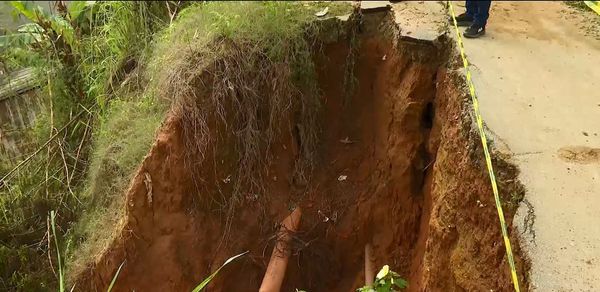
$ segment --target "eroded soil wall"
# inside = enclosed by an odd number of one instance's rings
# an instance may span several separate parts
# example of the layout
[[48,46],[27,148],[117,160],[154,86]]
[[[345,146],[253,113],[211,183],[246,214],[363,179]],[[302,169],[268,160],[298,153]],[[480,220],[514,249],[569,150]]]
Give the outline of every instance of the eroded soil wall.
[[[457,76],[447,61],[448,44],[442,40],[435,44],[420,44],[396,39],[393,26],[382,30],[374,26],[362,31],[353,69],[357,83],[352,93],[347,95],[345,77],[349,55],[349,43],[345,38],[325,45],[315,56],[322,103],[320,141],[312,174],[305,180],[298,178],[293,169],[303,143],[294,129],[301,126],[293,115],[281,123],[287,125],[270,147],[271,160],[264,172],[265,193],[247,193],[229,219],[216,198],[228,192],[228,176],[235,171],[236,163],[208,158],[199,166],[203,179],[195,182],[184,163],[184,137],[179,118],[175,115],[168,118],[126,195],[127,213],[121,235],[90,269],[79,278],[77,288],[83,291],[104,291],[119,265],[125,262],[113,291],[189,291],[231,256],[249,249],[249,255],[227,267],[212,283],[209,291],[257,291],[269,260],[279,222],[297,205],[303,208],[302,224],[293,241],[293,252],[282,291],[352,291],[364,284],[364,245],[371,242],[377,268],[385,264],[409,280],[411,291],[510,291],[511,287],[497,216],[477,139],[473,134],[465,95]],[[503,182],[512,179],[515,171],[507,166],[500,169],[499,177]],[[510,225],[513,209],[507,208],[507,220]],[[225,152],[233,150],[220,148],[211,150]]]

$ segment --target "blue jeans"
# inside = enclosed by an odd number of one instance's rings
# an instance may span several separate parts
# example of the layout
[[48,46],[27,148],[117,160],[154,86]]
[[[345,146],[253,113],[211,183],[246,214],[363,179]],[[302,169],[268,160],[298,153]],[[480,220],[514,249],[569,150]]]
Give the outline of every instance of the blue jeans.
[[466,0],[466,14],[473,17],[473,26],[478,27],[485,27],[489,16],[489,12],[491,4],[491,1],[482,1]]

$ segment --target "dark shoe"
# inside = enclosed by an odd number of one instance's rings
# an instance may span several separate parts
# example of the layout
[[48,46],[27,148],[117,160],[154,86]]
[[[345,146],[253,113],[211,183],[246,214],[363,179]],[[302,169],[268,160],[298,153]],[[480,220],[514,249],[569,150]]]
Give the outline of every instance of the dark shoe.
[[463,34],[464,37],[469,38],[477,38],[485,34],[485,27],[477,27],[472,25],[468,28],[467,28]]
[[[472,25],[473,21],[473,17],[466,14],[467,13],[462,13],[456,17],[457,25],[460,27],[467,27]],[[453,20],[451,16],[449,19],[449,23],[452,24],[453,24]]]

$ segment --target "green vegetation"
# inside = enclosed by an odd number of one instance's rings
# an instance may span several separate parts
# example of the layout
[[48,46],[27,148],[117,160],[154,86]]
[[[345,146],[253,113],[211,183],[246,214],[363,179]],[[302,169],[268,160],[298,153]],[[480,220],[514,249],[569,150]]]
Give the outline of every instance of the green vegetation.
[[[312,53],[318,46],[319,27],[314,23],[316,12],[328,7],[330,16],[351,13],[351,7],[344,3],[294,3],[284,2],[196,3],[184,9],[173,2],[97,2],[71,1],[69,6],[58,5],[54,15],[30,2],[14,1],[12,5],[17,13],[33,21],[7,37],[0,39],[0,60],[4,71],[33,66],[46,83],[43,87],[46,107],[25,137],[32,142],[28,152],[40,151],[1,184],[0,196],[0,290],[44,291],[65,289],[67,283],[100,251],[108,246],[123,214],[124,202],[122,195],[134,172],[153,142],[155,133],[170,108],[183,117],[189,164],[205,157],[206,146],[232,142],[240,156],[229,158],[241,165],[232,179],[236,182],[232,195],[221,202],[231,213],[242,188],[260,194],[260,177],[249,176],[264,165],[272,137],[285,126],[279,122],[293,110],[307,127],[299,130],[303,148],[297,174],[304,177],[310,170],[318,134],[315,117],[320,109]],[[235,134],[221,136],[209,131],[207,120],[215,118],[233,129]],[[0,156],[0,177],[16,166]],[[202,80],[213,80],[211,86],[198,83]],[[264,88],[272,91],[263,95]],[[205,95],[210,86],[211,95]]]
[[[162,119],[166,105],[153,101],[151,95],[143,93],[143,88],[121,82],[109,88],[104,80],[136,76],[119,68],[126,58],[139,64],[149,43],[153,30],[158,31],[167,25],[170,18],[165,5],[141,2],[104,2],[95,4],[73,1],[68,8],[59,5],[55,15],[43,10],[32,2],[12,2],[16,12],[34,21],[28,26],[36,28],[35,42],[18,41],[19,35],[12,38],[10,44],[0,49],[4,71],[33,66],[46,83],[41,90],[45,96],[46,109],[37,116],[35,125],[25,135],[32,146],[24,150],[31,153],[38,149],[42,150],[4,181],[0,193],[0,206],[3,213],[0,219],[0,269],[0,290],[25,290],[30,291],[47,290],[60,284],[65,279],[56,276],[55,267],[58,256],[51,247],[54,243],[50,241],[49,223],[46,219],[51,210],[55,210],[56,232],[68,239],[59,246],[66,264],[60,268],[69,279],[70,260],[73,256],[67,248],[78,249],[82,240],[80,235],[90,231],[75,222],[91,222],[83,214],[101,215],[109,205],[108,200],[116,198],[122,190],[88,183],[101,180],[116,187],[124,184],[151,144],[154,132]],[[15,166],[0,156],[0,175],[4,175]],[[103,166],[102,161],[116,162],[113,168]],[[113,192],[99,200],[94,198],[92,191],[97,196]],[[130,27],[119,31],[106,27]],[[130,29],[145,27],[144,31]]]
[[[396,272],[390,270],[389,265],[384,265],[381,269],[376,276],[372,285],[366,285],[356,290],[358,292],[394,292],[402,290],[408,287],[408,282],[404,279],[399,276]],[[306,292],[308,291],[297,289],[296,288],[296,292]]]
[[[152,83],[158,96],[173,101],[174,111],[181,114],[188,166],[197,165],[206,158],[208,145],[222,150],[210,159],[237,166],[231,176],[232,192],[204,195],[201,201],[216,201],[227,215],[227,224],[231,224],[231,217],[242,193],[264,194],[262,173],[268,158],[268,150],[275,134],[294,127],[287,117],[295,116],[303,127],[297,129],[302,148],[296,171],[297,178],[305,181],[305,176],[310,174],[319,132],[316,118],[320,110],[315,67],[312,56],[318,44],[319,27],[315,22],[315,14],[328,4],[330,13],[350,13],[350,6],[345,3],[321,3],[313,6],[306,3],[274,2],[243,2],[239,3],[217,2],[189,7],[180,14],[177,23],[167,29],[158,45],[154,61],[151,65]],[[213,129],[231,129],[216,134],[209,126],[209,120],[218,123]],[[198,167],[189,167],[189,172],[196,176]]]
[[220,271],[227,265],[239,258],[249,253],[249,251],[248,251],[241,253],[230,258],[225,261],[219,268],[206,278],[197,286],[191,291],[193,292],[197,292],[201,291],[211,282],[213,278],[217,276]]
[[124,209],[123,193],[126,189],[132,176],[154,141],[154,136],[162,121],[167,108],[166,104],[160,102],[147,95],[137,97],[114,99],[98,121],[94,135],[93,146],[87,177],[79,193],[80,199],[85,204],[80,210],[78,223],[72,227],[69,234],[77,251],[68,255],[68,276],[69,280],[84,268],[92,259],[96,255],[109,245],[114,235],[115,227],[119,225]]
[[398,274],[390,270],[388,265],[384,265],[381,270],[377,274],[373,285],[368,285],[361,288],[357,289],[357,292],[391,292],[398,291],[398,289],[403,289],[408,287],[408,282],[400,277]]
[[120,266],[118,267],[117,271],[112,279],[110,284],[109,285],[107,289],[107,292],[113,291],[112,290],[113,288],[115,283],[118,278],[118,274],[119,275],[122,268],[125,262],[122,262]]
[[583,2],[585,1],[562,1],[566,4],[574,8],[582,10],[590,10],[590,8]]

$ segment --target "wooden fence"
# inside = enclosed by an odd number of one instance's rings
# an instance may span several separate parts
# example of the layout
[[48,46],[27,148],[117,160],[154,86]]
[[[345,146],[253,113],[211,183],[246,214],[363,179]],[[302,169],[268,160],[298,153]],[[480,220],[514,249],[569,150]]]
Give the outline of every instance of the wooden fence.
[[33,69],[24,69],[12,73],[0,79],[0,154],[12,161],[16,161],[23,155],[22,151],[25,145],[25,141],[23,141],[23,131],[32,126],[37,114],[42,109],[43,105],[39,87],[40,83]]

